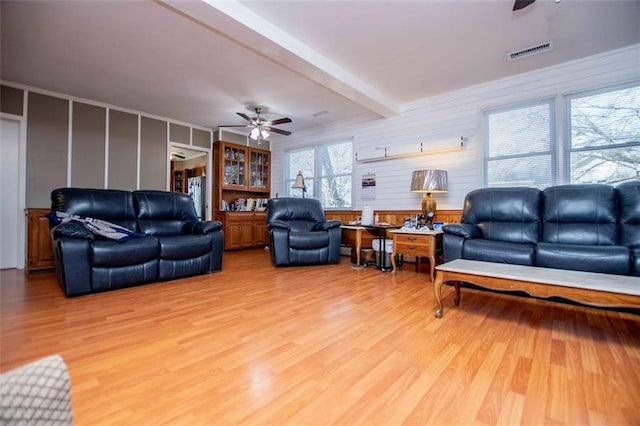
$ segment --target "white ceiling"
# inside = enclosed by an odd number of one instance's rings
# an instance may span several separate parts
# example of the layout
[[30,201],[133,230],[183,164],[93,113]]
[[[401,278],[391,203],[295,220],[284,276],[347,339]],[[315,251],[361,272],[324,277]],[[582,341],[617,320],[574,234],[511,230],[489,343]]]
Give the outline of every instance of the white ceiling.
[[[333,1],[80,1],[1,1],[1,52],[0,73],[1,79],[209,127],[225,124],[245,124],[236,112],[252,114],[254,105],[266,107],[266,118],[290,117],[294,123],[281,125],[281,129],[296,131],[352,117],[391,117],[400,113],[405,104],[432,96],[640,42],[640,1],[539,0],[522,11],[511,12],[513,0]],[[552,40],[552,51],[512,62],[506,60],[508,52]]]

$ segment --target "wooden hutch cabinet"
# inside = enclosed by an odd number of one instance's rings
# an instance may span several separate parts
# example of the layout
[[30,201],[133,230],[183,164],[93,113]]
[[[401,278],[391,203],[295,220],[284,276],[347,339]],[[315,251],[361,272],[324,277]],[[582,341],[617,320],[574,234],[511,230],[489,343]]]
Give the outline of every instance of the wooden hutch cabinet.
[[223,141],[214,142],[213,157],[214,174],[213,191],[213,218],[222,222],[225,236],[225,250],[233,250],[258,247],[262,247],[267,244],[266,221],[266,201],[270,196],[270,175],[271,171],[270,152],[265,150]]

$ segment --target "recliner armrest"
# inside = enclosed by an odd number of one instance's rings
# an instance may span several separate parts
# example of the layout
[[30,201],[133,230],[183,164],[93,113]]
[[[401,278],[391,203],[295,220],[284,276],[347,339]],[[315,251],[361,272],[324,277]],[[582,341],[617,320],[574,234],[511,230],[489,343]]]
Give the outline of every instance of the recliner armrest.
[[222,228],[222,223],[219,221],[202,221],[198,222],[186,222],[183,229],[185,233],[192,234],[205,234],[220,231]]
[[94,234],[80,223],[76,222],[67,222],[56,226],[51,230],[54,239],[58,239],[61,237],[65,237],[80,238],[88,240],[94,240]]
[[462,237],[466,239],[471,239],[478,238],[482,235],[480,230],[477,226],[468,224],[456,223],[458,224],[449,224],[442,227],[444,233],[456,235]]
[[324,222],[316,223],[313,228],[314,231],[325,231],[332,228],[336,228],[341,226],[341,222],[337,220],[329,220]]
[[285,229],[289,232],[291,228],[290,226],[287,222],[280,220],[272,220],[267,226],[269,230],[270,229],[276,228]]

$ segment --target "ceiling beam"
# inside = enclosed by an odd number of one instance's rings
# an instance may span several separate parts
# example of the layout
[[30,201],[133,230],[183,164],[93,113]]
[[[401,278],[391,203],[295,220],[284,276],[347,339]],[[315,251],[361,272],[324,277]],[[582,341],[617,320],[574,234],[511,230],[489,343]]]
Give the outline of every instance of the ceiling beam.
[[236,1],[222,1],[206,0],[200,1],[158,0],[159,3],[214,31],[296,73],[336,93],[385,118],[393,117],[400,114],[401,106],[370,85],[282,30]]

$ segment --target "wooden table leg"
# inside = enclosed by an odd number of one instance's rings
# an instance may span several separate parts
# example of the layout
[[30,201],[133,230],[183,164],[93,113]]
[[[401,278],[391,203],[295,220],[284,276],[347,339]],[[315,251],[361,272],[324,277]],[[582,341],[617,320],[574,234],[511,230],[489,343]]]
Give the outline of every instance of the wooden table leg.
[[396,247],[394,243],[393,249],[391,255],[392,273],[392,274],[395,273],[397,268],[396,263],[395,256],[396,258]]
[[434,281],[435,283],[435,258],[434,256],[430,256],[429,258],[430,266],[430,277],[433,283]]
[[436,299],[438,303],[438,308],[435,313],[435,318],[441,318],[443,315],[443,306],[442,299],[441,288],[444,282],[444,272],[438,271],[435,278],[434,287],[434,291]]
[[358,229],[356,231],[356,265],[359,266],[361,265],[361,256],[362,236],[362,230]]

